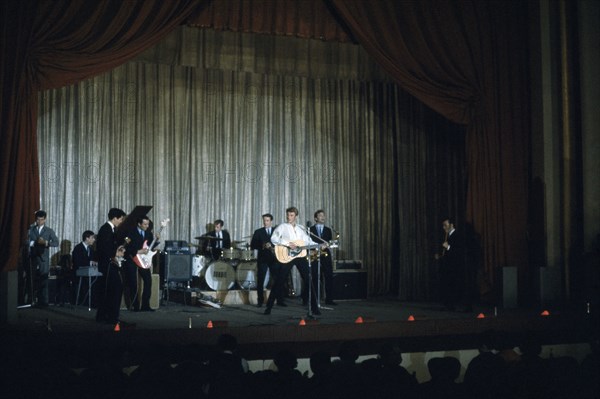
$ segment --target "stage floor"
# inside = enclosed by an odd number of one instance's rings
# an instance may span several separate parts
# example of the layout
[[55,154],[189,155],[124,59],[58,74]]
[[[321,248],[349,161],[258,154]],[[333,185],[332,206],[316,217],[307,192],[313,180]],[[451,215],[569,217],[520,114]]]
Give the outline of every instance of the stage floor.
[[350,340],[359,342],[361,354],[374,353],[384,340],[398,340],[404,352],[421,352],[439,350],[476,349],[478,333],[488,330],[503,331],[516,345],[525,334],[537,334],[543,344],[579,343],[589,342],[590,336],[598,336],[597,319],[583,310],[549,309],[550,316],[541,316],[542,309],[498,309],[488,306],[477,306],[469,313],[444,311],[439,305],[428,303],[409,303],[387,298],[362,300],[338,301],[337,306],[322,306],[320,316],[307,318],[307,310],[296,297],[287,301],[288,307],[274,306],[271,315],[263,315],[264,309],[251,305],[223,305],[220,309],[198,304],[194,306],[164,301],[155,312],[143,312],[121,311],[121,319],[128,323],[116,331],[112,325],[99,324],[95,320],[95,309],[89,311],[87,306],[50,306],[46,308],[18,308],[16,322],[2,327],[3,345],[25,345],[35,339],[37,345],[44,342],[81,349],[87,345],[118,345],[139,348],[157,346],[170,347],[190,345],[214,345],[218,336],[225,333],[235,336],[245,357],[249,359],[267,358],[282,348],[291,348],[300,356],[308,356],[316,350],[337,348],[341,342]]

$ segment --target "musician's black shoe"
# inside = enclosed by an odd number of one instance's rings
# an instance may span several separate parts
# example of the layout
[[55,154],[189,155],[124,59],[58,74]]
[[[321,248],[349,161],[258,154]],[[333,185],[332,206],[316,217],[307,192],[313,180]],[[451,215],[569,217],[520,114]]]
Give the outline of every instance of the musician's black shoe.
[[264,312],[265,315],[270,315],[271,313],[271,308],[269,307],[267,307]]
[[149,307],[145,308],[147,307],[144,307],[139,310],[142,312],[155,312],[155,310]]
[[321,313],[319,309],[314,309],[313,311],[312,309],[312,314],[315,315],[321,315]]
[[287,307],[288,305],[284,302],[278,302],[277,305],[281,307]]
[[256,305],[256,307],[261,308],[263,304],[262,302],[258,302]]
[[325,305],[335,306],[338,304],[332,300],[324,302],[327,304]]

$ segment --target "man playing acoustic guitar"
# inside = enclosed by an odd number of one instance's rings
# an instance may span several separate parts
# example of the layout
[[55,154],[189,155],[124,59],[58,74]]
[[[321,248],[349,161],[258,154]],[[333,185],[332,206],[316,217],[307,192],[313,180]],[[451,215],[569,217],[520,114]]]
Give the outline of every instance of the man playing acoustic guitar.
[[[297,207],[291,207],[286,210],[286,218],[287,222],[279,225],[273,232],[271,238],[271,242],[275,245],[276,265],[278,271],[272,291],[269,296],[264,314],[270,315],[275,299],[281,296],[291,268],[295,264],[304,281],[306,287],[301,292],[306,304],[308,303],[308,289],[311,289],[311,311],[313,315],[321,315],[317,304],[316,289],[318,276],[314,271],[312,274],[313,285],[309,283],[309,266],[306,257],[307,255],[306,246],[319,246],[310,237],[305,227],[297,224],[297,218],[299,213]],[[321,244],[325,248],[327,244]]]

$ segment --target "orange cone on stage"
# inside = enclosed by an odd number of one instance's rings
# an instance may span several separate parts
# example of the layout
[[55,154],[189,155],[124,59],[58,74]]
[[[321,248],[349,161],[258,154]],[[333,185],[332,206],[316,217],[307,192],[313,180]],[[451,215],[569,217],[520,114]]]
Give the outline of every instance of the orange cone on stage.
[[541,312],[541,316],[549,316],[550,314],[551,313],[547,310],[545,310]]
[[209,320],[209,322],[207,324],[207,328],[213,328],[213,324],[211,320]]
[[362,316],[359,316],[355,321],[356,324],[360,324],[363,323],[363,319]]
[[121,331],[120,330],[120,324],[121,323],[117,322],[114,327],[114,331],[117,332]]
[[303,319],[301,319],[299,323],[299,325],[304,326],[306,325],[306,321]]
[[477,316],[478,319],[482,319],[486,317],[485,316],[484,313],[479,313]]
[[411,315],[408,317],[408,321],[415,321],[415,319],[413,315]]

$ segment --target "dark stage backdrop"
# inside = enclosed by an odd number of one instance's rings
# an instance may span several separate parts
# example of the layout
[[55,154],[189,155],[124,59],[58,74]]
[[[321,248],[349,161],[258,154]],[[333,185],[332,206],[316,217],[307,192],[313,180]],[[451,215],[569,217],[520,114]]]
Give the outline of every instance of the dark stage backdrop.
[[153,205],[150,217],[156,222],[168,217],[173,221],[163,233],[163,239],[191,241],[206,230],[207,224],[220,217],[234,240],[246,240],[261,223],[261,213],[272,212],[276,223],[283,222],[286,206],[298,206],[301,222],[312,221],[315,209],[326,209],[329,224],[341,234],[337,258],[361,260],[368,269],[370,294],[397,294],[401,299],[428,300],[435,296],[436,265],[430,261],[441,239],[440,216],[446,214],[463,218],[465,200],[464,131],[419,103],[392,83],[360,46],[285,37],[223,32],[182,27],[139,57],[105,74],[73,86],[42,92],[39,101],[38,135],[41,187],[41,207],[49,212],[48,222],[62,239],[75,245],[84,229],[98,230],[111,206],[129,211],[136,205]]

